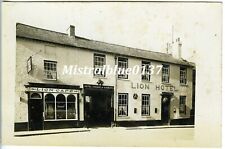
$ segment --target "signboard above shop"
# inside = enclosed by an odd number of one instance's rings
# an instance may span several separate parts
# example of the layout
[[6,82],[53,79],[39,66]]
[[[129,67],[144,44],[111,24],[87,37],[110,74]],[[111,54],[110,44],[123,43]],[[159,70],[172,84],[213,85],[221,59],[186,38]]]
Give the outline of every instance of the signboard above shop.
[[29,87],[28,86],[27,91],[34,92],[43,92],[58,93],[70,93],[68,94],[78,93],[79,91],[80,90],[72,89],[65,89],[51,88],[45,88],[33,87]]
[[83,85],[84,89],[112,89],[113,91],[114,87],[113,86],[109,86],[97,85],[87,84],[85,84]]

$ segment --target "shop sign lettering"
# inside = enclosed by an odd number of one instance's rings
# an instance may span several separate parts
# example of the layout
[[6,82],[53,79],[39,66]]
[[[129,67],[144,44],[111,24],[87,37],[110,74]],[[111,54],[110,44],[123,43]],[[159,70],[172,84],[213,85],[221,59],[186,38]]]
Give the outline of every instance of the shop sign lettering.
[[78,90],[72,89],[64,89],[50,88],[42,88],[34,87],[30,87],[29,86],[28,91],[37,92],[44,92],[59,93],[78,93]]

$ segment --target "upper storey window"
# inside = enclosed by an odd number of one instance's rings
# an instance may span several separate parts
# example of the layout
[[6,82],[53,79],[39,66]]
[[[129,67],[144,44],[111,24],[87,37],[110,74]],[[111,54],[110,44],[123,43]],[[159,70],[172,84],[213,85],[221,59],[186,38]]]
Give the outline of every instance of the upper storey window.
[[118,78],[124,79],[128,79],[128,74],[126,74],[126,73],[128,66],[128,59],[127,58],[119,57],[118,58]]
[[161,65],[163,66],[162,69],[162,82],[167,83],[169,83],[169,73],[170,69],[169,65],[165,64]]
[[148,61],[142,61],[142,70],[143,72],[142,76],[142,80],[150,81],[151,75],[151,63]]
[[93,72],[94,76],[98,76],[105,77],[105,72],[103,68],[106,62],[106,60],[105,55],[99,54],[94,54],[94,74]]
[[44,78],[50,80],[57,80],[57,62],[56,61],[52,61],[44,60]]
[[187,68],[183,67],[180,67],[180,84],[187,84]]

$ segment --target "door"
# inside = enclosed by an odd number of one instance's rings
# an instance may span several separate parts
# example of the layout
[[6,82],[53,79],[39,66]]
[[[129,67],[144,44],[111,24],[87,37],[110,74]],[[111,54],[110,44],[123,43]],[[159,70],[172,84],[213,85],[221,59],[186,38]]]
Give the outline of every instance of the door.
[[111,96],[100,92],[98,92],[95,94],[93,93],[86,101],[85,105],[86,117],[85,117],[88,127],[98,127],[103,126],[107,127],[111,126],[112,119]]
[[167,96],[163,96],[162,99],[161,104],[162,102],[161,112],[161,116],[162,124],[169,124],[170,116],[170,97]]
[[42,130],[43,128],[43,100],[41,99],[29,99],[29,130]]

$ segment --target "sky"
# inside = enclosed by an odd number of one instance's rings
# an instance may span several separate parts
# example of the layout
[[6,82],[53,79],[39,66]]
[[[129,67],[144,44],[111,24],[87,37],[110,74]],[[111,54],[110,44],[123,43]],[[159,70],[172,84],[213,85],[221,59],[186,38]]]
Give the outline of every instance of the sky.
[[[16,2],[18,3],[5,3],[9,6],[5,13],[9,13],[13,23],[18,22],[26,24],[59,32],[63,32],[65,33],[70,24],[76,26],[76,35],[86,38],[137,48],[159,52],[166,52],[166,48],[167,42],[172,42],[172,25],[173,27],[173,39],[180,37],[182,42],[182,58],[186,59],[190,61],[195,61],[196,55],[200,45],[199,41],[203,38],[220,34],[216,23],[220,20],[218,13],[222,10],[218,9],[219,4],[195,3],[164,3],[142,2],[139,3],[135,2],[113,2],[71,3],[34,3],[28,2],[22,3]],[[216,26],[215,30],[210,30],[211,26]],[[174,53],[178,53],[175,48]]]

